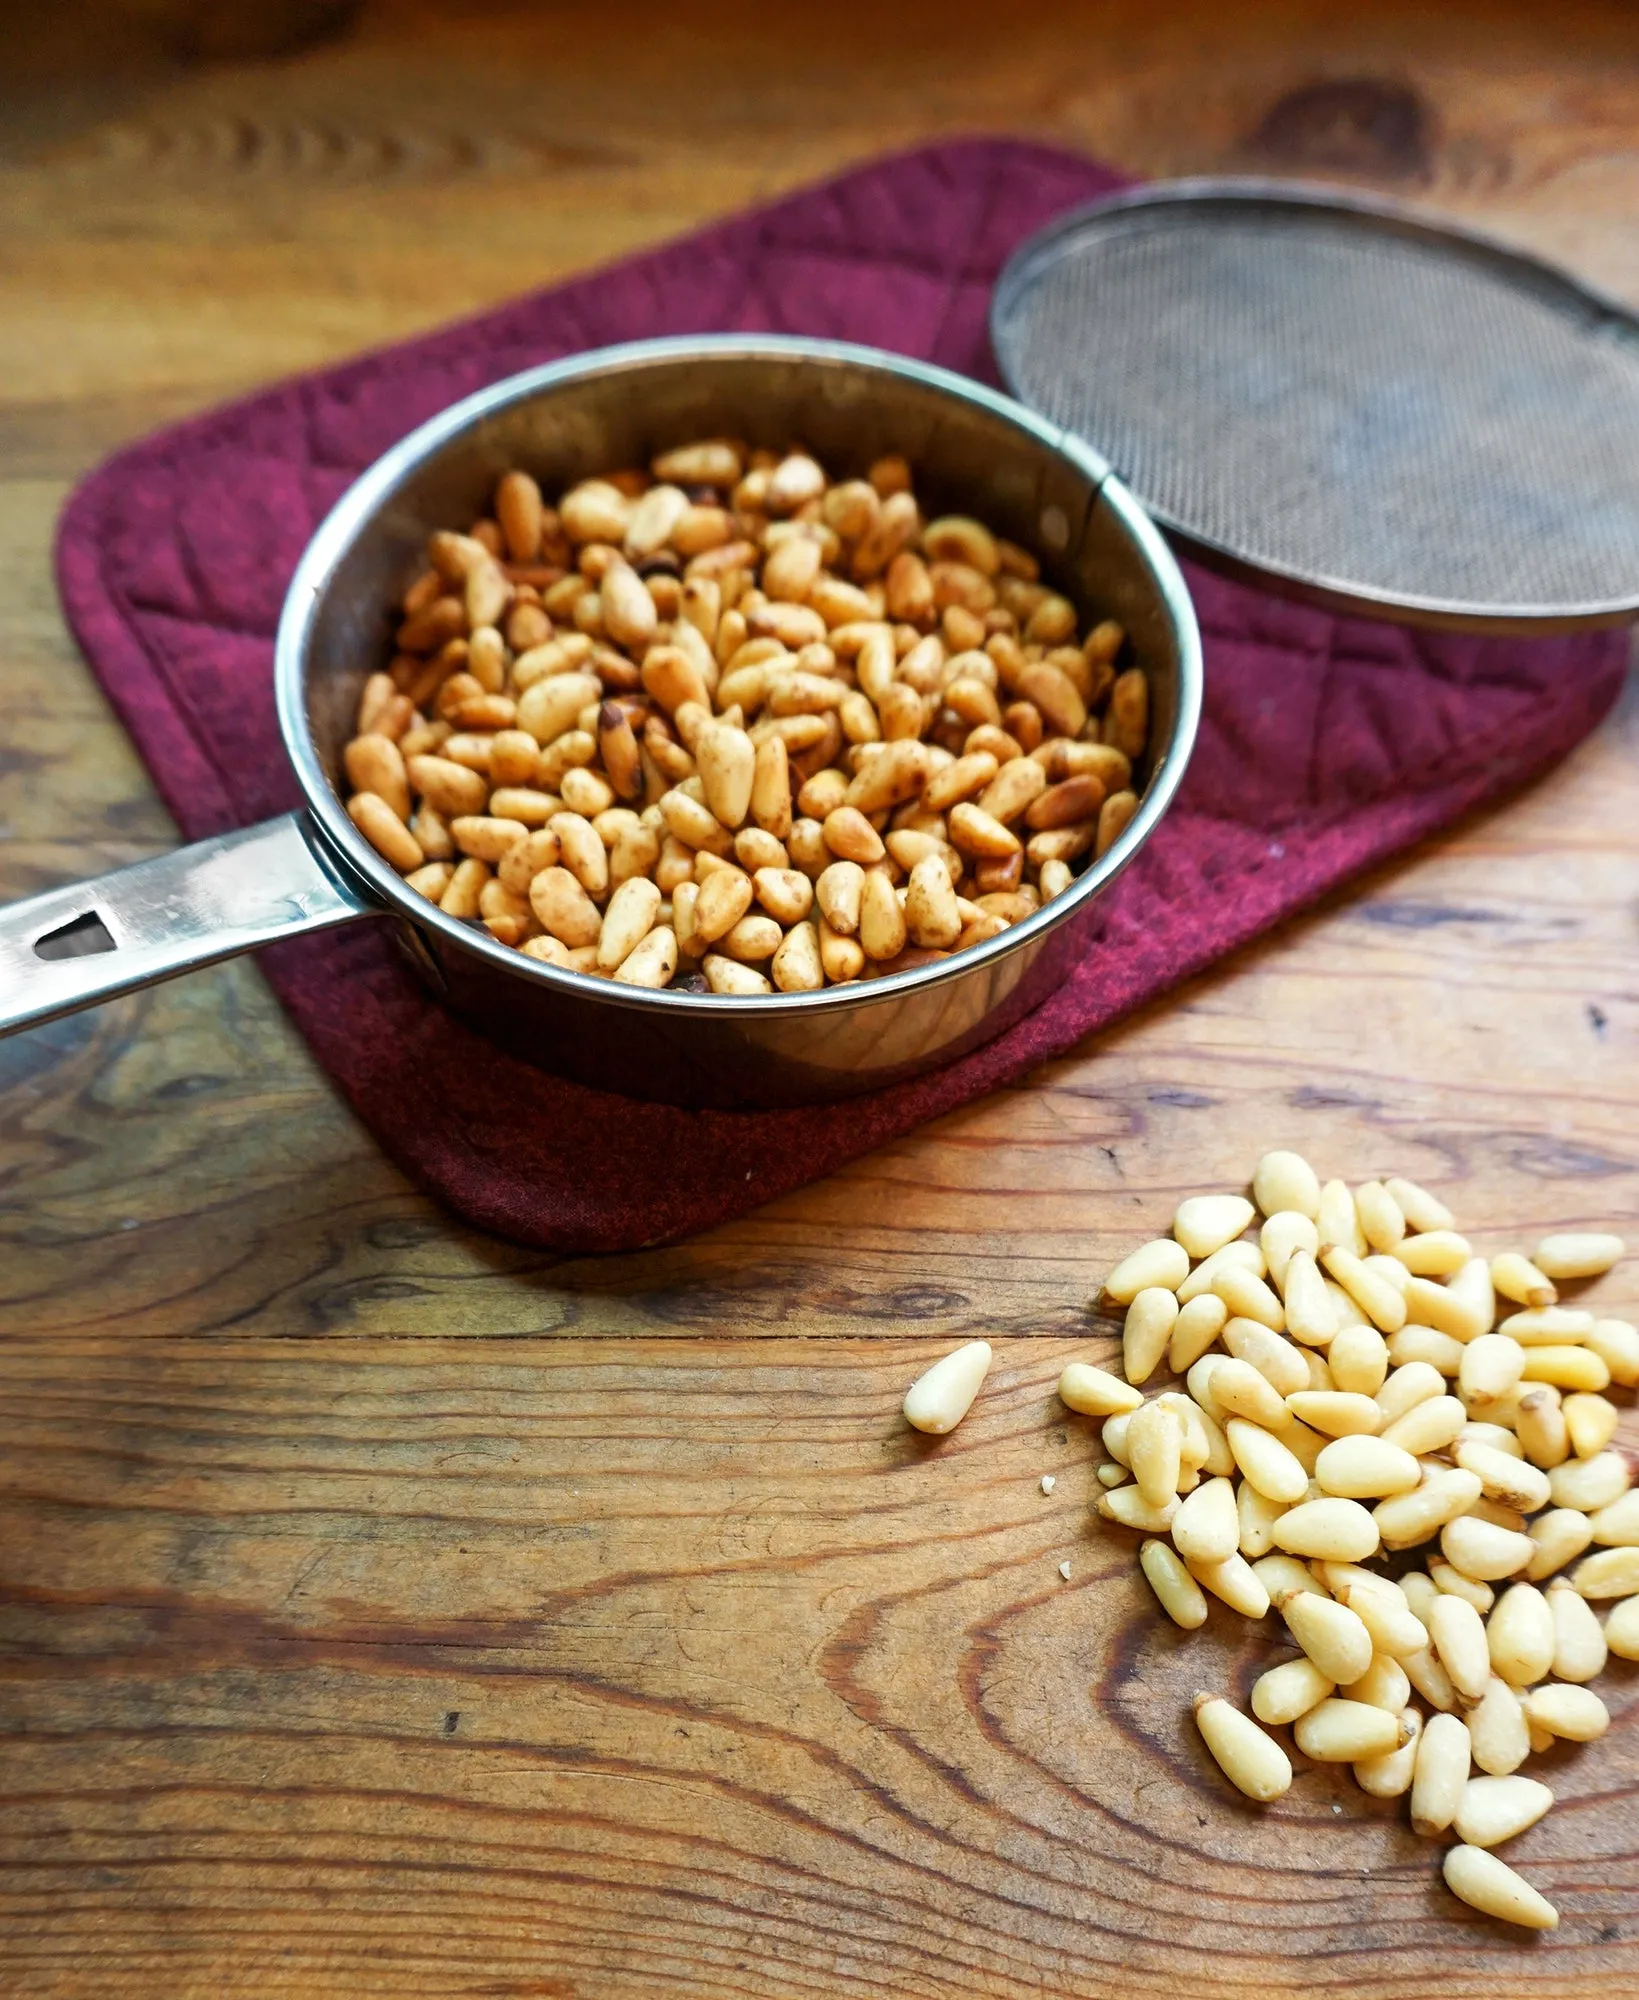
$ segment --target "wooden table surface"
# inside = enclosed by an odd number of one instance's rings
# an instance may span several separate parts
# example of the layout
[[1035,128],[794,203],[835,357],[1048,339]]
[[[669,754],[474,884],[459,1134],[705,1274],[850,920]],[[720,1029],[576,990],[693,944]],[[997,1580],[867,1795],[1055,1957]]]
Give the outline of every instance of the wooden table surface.
[[[1159,1621],[1123,1536],[1088,1523],[1093,1449],[1051,1393],[1064,1358],[1094,1351],[1083,1302],[1119,1249],[1280,1141],[1353,1178],[1399,1168],[1445,1188],[1484,1246],[1639,1214],[1639,709],[1632,700],[1550,780],[1043,1073],[742,1222],[672,1250],[563,1264],[460,1229],[388,1167],[327,1086],[248,962],[209,972],[0,1045],[0,1990],[9,1995],[821,1996],[1639,1994],[1639,1758],[1632,1673],[1610,1675],[1617,1725],[1600,1744],[1550,1760],[1562,1804],[1518,1849],[1566,1917],[1550,1940],[1506,1934],[1451,1902],[1402,1814],[1317,1768],[1265,1814],[1226,1792],[1182,1717],[1194,1687],[1245,1686],[1269,1643],[1226,1615],[1189,1639]],[[0,75],[0,895],[16,896],[165,848],[174,832],[61,625],[48,565],[53,520],[74,479],[123,439],[268,378],[433,324],[922,135],[997,129],[1089,148],[1142,173],[1235,169],[1347,176],[1475,216],[1639,301],[1639,33],[1625,4],[1053,4],[468,6],[67,1],[9,28]],[[999,1338],[991,1384],[959,1435],[931,1448],[899,1427],[897,1399],[925,1359],[977,1331]],[[1632,1263],[1602,1293],[1632,1309]]]

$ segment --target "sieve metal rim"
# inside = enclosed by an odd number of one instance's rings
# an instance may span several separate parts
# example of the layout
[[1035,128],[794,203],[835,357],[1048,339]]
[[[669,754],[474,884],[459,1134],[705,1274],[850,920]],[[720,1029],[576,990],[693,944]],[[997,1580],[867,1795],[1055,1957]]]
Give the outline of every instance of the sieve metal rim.
[[[1018,378],[1017,310],[1032,286],[1087,229],[1147,211],[1222,209],[1254,216],[1290,211],[1327,214],[1352,227],[1366,225],[1476,263],[1563,309],[1570,305],[1599,336],[1614,334],[1639,346],[1639,315],[1614,296],[1543,256],[1425,206],[1353,188],[1252,176],[1195,176],[1155,182],[1099,198],[1062,213],[1019,245],[1003,266],[992,291],[988,315],[989,338],[1005,387],[1024,405],[1036,407]],[[1335,613],[1463,632],[1527,635],[1622,626],[1639,617],[1639,580],[1631,593],[1573,604],[1498,604],[1384,591],[1350,578],[1301,569],[1255,554],[1193,526],[1141,488],[1114,458],[1110,460],[1150,515],[1185,552],[1220,574]],[[1083,440],[1109,458],[1109,440]]]

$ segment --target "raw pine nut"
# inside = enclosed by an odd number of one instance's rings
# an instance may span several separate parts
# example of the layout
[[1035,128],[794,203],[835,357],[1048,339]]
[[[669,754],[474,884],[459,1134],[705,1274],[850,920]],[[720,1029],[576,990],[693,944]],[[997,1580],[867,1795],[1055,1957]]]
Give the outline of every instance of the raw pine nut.
[[1467,1576],[1456,1570],[1440,1556],[1428,1558],[1427,1572],[1438,1592],[1461,1598],[1483,1615],[1491,1610],[1497,1596],[1490,1585]]
[[1630,1489],[1631,1476],[1625,1456],[1615,1451],[1604,1451],[1591,1458],[1567,1461],[1553,1468],[1549,1474],[1551,1497],[1557,1507],[1567,1507],[1592,1512],[1608,1506]]
[[1241,1235],[1252,1220],[1255,1212],[1251,1202],[1238,1195],[1193,1196],[1180,1204],[1174,1215],[1173,1234],[1193,1258],[1203,1259]]
[[1402,1744],[1402,1729],[1399,1715],[1371,1705],[1334,1696],[1323,1701],[1295,1722],[1294,1739],[1302,1753],[1317,1762],[1347,1763],[1388,1754]]
[[1522,1696],[1522,1707],[1527,1720],[1557,1737],[1580,1742],[1595,1740],[1609,1728],[1609,1713],[1602,1699],[1588,1687],[1550,1681]]
[[1524,1572],[1534,1549],[1528,1536],[1480,1519],[1470,1513],[1446,1523],[1440,1531],[1441,1550],[1449,1562],[1466,1575],[1489,1583]]
[[1163,1608],[1174,1623],[1185,1629],[1195,1629],[1205,1623],[1208,1613],[1206,1597],[1175,1550],[1164,1541],[1149,1538],[1140,1549],[1140,1565]]
[[1214,1274],[1211,1289],[1224,1300],[1232,1316],[1252,1319],[1278,1333],[1285,1328],[1284,1308],[1279,1297],[1262,1278],[1238,1263],[1225,1263]]
[[1361,1561],[1377,1552],[1380,1540],[1377,1526],[1368,1510],[1352,1499],[1329,1497],[1296,1504],[1278,1519],[1273,1529],[1276,1545],[1292,1554],[1332,1561]]
[[1549,1930],[1558,1927],[1558,1913],[1552,1904],[1496,1855],[1481,1847],[1467,1844],[1451,1847],[1441,1864],[1445,1881],[1457,1897],[1485,1914],[1528,1929]]
[[1596,1455],[1609,1445],[1617,1430],[1618,1410],[1604,1396],[1590,1393],[1576,1393],[1564,1398],[1563,1411],[1571,1447],[1578,1458],[1587,1459]]
[[1639,1330],[1628,1322],[1616,1319],[1597,1319],[1593,1330],[1586,1338],[1586,1345],[1607,1364],[1612,1381],[1626,1387],[1633,1387],[1639,1383]]
[[1284,1211],[1293,1211],[1314,1221],[1319,1212],[1321,1187],[1313,1168],[1296,1152],[1276,1150],[1264,1154],[1255,1168],[1252,1182],[1253,1196],[1260,1211],[1269,1217]]
[[1349,1584],[1342,1589],[1339,1600],[1355,1613],[1366,1627],[1376,1651],[1402,1660],[1428,1647],[1429,1639],[1426,1628],[1410,1610],[1397,1586],[1392,1592],[1376,1590],[1369,1585]]
[[1334,1684],[1305,1656],[1268,1669],[1254,1684],[1251,1699],[1253,1713],[1261,1721],[1272,1726],[1288,1725],[1333,1694]]
[[1071,1409],[1083,1414],[1105,1416],[1136,1411],[1144,1400],[1140,1392],[1116,1376],[1087,1363],[1071,1362],[1062,1372],[1058,1386],[1059,1398]]
[[1252,1564],[1253,1570],[1274,1602],[1283,1593],[1291,1593],[1315,1595],[1325,1598],[1328,1594],[1324,1586],[1317,1582],[1307,1565],[1288,1555],[1277,1553],[1263,1557]]
[[1521,1382],[1527,1354],[1511,1337],[1494,1334],[1481,1334],[1468,1343],[1464,1351],[1458,1383],[1459,1393],[1470,1412],[1480,1413],[1504,1400]]
[[1386,1189],[1402,1212],[1409,1227],[1420,1232],[1454,1228],[1454,1217],[1444,1205],[1411,1180],[1391,1176],[1385,1183]]
[[1484,1495],[1518,1511],[1534,1512],[1547,1504],[1550,1496],[1550,1482],[1546,1473],[1486,1444],[1459,1440],[1454,1454],[1457,1464],[1480,1478]]
[[1223,1344],[1233,1358],[1243,1360],[1255,1368],[1283,1398],[1306,1387],[1309,1381],[1308,1360],[1300,1350],[1256,1320],[1230,1318],[1222,1329]]
[[1572,1584],[1586,1599],[1600,1599],[1631,1596],[1639,1592],[1639,1548],[1619,1547],[1606,1549],[1583,1559],[1571,1577]]
[[1327,1493],[1349,1499],[1378,1498],[1415,1489],[1421,1481],[1421,1469],[1414,1455],[1376,1436],[1353,1436],[1336,1439],[1321,1451],[1315,1467],[1315,1477]]
[[1334,1439],[1374,1435],[1382,1424],[1382,1413],[1373,1398],[1356,1393],[1333,1390],[1303,1390],[1286,1396],[1287,1408],[1305,1425]]
[[1476,1703],[1484,1693],[1492,1671],[1486,1629],[1478,1611],[1461,1597],[1441,1593],[1431,1606],[1427,1622],[1431,1643],[1460,1698]]
[[1397,1257],[1381,1252],[1373,1251],[1361,1260],[1364,1268],[1389,1285],[1403,1297],[1410,1278],[1405,1266]]
[[[1486,1634],[1492,1669],[1513,1687],[1523,1688],[1542,1678],[1553,1664],[1556,1646],[1556,1631],[1553,1611],[1544,1595],[1529,1582],[1520,1582],[1505,1591],[1487,1621]],[[1572,1599],[1585,1611],[1586,1605],[1563,1585],[1562,1594]]]
[[1204,1355],[1217,1339],[1228,1319],[1228,1307],[1215,1293],[1203,1292],[1181,1306],[1171,1332],[1167,1354],[1168,1367],[1176,1374],[1186,1374],[1191,1366]]
[[1463,1346],[1452,1337],[1437,1330],[1409,1323],[1386,1340],[1387,1359],[1396,1368],[1416,1362],[1426,1363],[1446,1378],[1455,1379],[1460,1369]]
[[1319,1592],[1286,1590],[1276,1597],[1275,1604],[1304,1653],[1327,1678],[1340,1685],[1359,1679],[1371,1665],[1373,1650],[1371,1636],[1359,1614]]
[[1594,1542],[1602,1546],[1631,1547],[1639,1544],[1639,1492],[1630,1491],[1619,1498],[1595,1510],[1590,1519]]
[[[1417,1403],[1394,1421],[1387,1423],[1382,1433],[1383,1438],[1418,1456],[1441,1450],[1456,1441],[1468,1419],[1463,1405],[1456,1397],[1441,1395]],[[1475,1487],[1476,1497],[1479,1489],[1477,1478]]]
[[1187,1304],[1198,1296],[1209,1294],[1217,1296],[1212,1289],[1214,1281],[1222,1270],[1233,1264],[1260,1276],[1264,1270],[1262,1252],[1258,1245],[1238,1239],[1199,1264],[1177,1288],[1180,1304]]
[[1534,1780],[1517,1776],[1496,1777],[1484,1776],[1469,1778],[1453,1824],[1461,1839],[1476,1848],[1490,1848],[1516,1836],[1537,1822],[1555,1801],[1551,1788]]
[[1472,1420],[1466,1423],[1458,1441],[1458,1446],[1479,1445],[1504,1454],[1517,1463],[1523,1461],[1525,1455],[1514,1432],[1499,1424],[1478,1420]]
[[1325,1347],[1338,1331],[1337,1315],[1328,1289],[1310,1250],[1301,1246],[1294,1250],[1286,1263],[1284,1278],[1284,1306],[1287,1328],[1294,1339],[1316,1347]]
[[1372,1398],[1385,1430],[1414,1408],[1446,1393],[1445,1380],[1439,1370],[1427,1361],[1408,1361],[1398,1364]]
[[1422,1837],[1431,1837],[1449,1828],[1456,1818],[1470,1774],[1471,1748],[1468,1728],[1462,1720],[1450,1714],[1439,1713],[1427,1719],[1420,1736],[1411,1791],[1410,1811],[1413,1828]]
[[1160,1508],[1178,1497],[1182,1440],[1182,1428],[1175,1413],[1158,1402],[1147,1403],[1132,1414],[1127,1439],[1130,1464],[1141,1495],[1153,1507]]
[[1193,1706],[1196,1722],[1207,1748],[1229,1781],[1246,1796],[1264,1804],[1285,1794],[1292,1782],[1292,1766],[1281,1746],[1227,1700],[1202,1693],[1196,1695]]
[[1542,1672],[1550,1670],[1558,1681],[1581,1684],[1593,1679],[1606,1668],[1608,1647],[1606,1636],[1588,1602],[1566,1581],[1556,1578],[1545,1595],[1553,1636],[1552,1657]]
[[1535,1551],[1524,1573],[1530,1581],[1540,1581],[1553,1574],[1584,1551],[1593,1539],[1590,1517],[1581,1511],[1561,1507],[1540,1515],[1530,1524],[1527,1530]]
[[903,1412],[907,1422],[920,1431],[941,1436],[955,1428],[969,1410],[990,1366],[993,1352],[987,1342],[980,1340],[965,1344],[932,1365],[914,1383],[904,1399]]
[[1369,1248],[1360,1226],[1352,1192],[1344,1181],[1333,1179],[1320,1188],[1316,1218],[1322,1261],[1329,1250],[1340,1247],[1357,1259],[1363,1257]]
[[1580,1279],[1599,1275],[1608,1270],[1625,1255],[1625,1244],[1621,1237],[1613,1233],[1589,1233],[1550,1235],[1539,1242],[1532,1256],[1536,1266],[1548,1279]]
[[1139,1292],[1128,1307],[1123,1327],[1123,1362],[1128,1381],[1136,1385],[1144,1383],[1159,1365],[1167,1349],[1180,1310],[1175,1292],[1162,1286],[1149,1286]]
[[1461,1270],[1471,1258],[1472,1252],[1468,1240],[1452,1230],[1438,1230],[1407,1238],[1394,1246],[1393,1253],[1407,1271],[1422,1278],[1448,1278]]
[[1480,1498],[1480,1483],[1476,1475],[1458,1469],[1431,1474],[1417,1490],[1392,1496],[1380,1502],[1373,1511],[1384,1546],[1390,1549],[1408,1548],[1424,1542]]
[[1454,1713],[1459,1707],[1459,1701],[1455,1690],[1432,1648],[1428,1646],[1399,1656],[1414,1688],[1437,1712]]
[[1396,1287],[1366,1265],[1362,1258],[1343,1245],[1325,1246],[1323,1232],[1322,1263],[1327,1272],[1339,1283],[1378,1329],[1387,1333],[1398,1331],[1408,1318],[1406,1298]]
[[1248,1419],[1269,1430],[1281,1430],[1290,1427],[1292,1420],[1283,1398],[1259,1371],[1248,1362],[1227,1357],[1217,1362],[1211,1373],[1212,1393],[1219,1406],[1232,1416]]
[[1226,1477],[1215,1477],[1204,1481],[1183,1499],[1170,1527],[1174,1544],[1185,1559],[1210,1565],[1226,1560],[1240,1548],[1240,1528],[1234,1484]]
[[1311,1483],[1310,1497],[1318,1497],[1318,1483],[1314,1481],[1314,1470],[1320,1453],[1328,1441],[1319,1434],[1309,1431],[1300,1423],[1291,1420],[1282,1432],[1281,1439],[1303,1467]]
[[1176,1410],[1184,1426],[1186,1439],[1185,1458],[1186,1463],[1198,1457],[1199,1466],[1211,1477],[1229,1477],[1235,1470],[1233,1458],[1221,1428],[1191,1397],[1181,1392],[1169,1391],[1162,1394],[1160,1400]]
[[1381,1182],[1369,1181],[1355,1188],[1354,1195],[1357,1219],[1370,1247],[1375,1251],[1391,1252],[1400,1244],[1405,1234],[1406,1220],[1398,1205]]
[[1522,1380],[1532,1383],[1549,1383],[1566,1390],[1598,1392],[1610,1385],[1609,1369],[1599,1355],[1590,1348],[1575,1346],[1543,1346],[1524,1348]]
[[1467,1719],[1474,1762],[1491,1775],[1507,1775],[1518,1768],[1530,1751],[1529,1732],[1519,1695],[1500,1676],[1492,1675],[1479,1702],[1468,1709]]
[[1239,1530],[1239,1552],[1250,1560],[1256,1560],[1268,1554],[1274,1547],[1274,1524],[1285,1510],[1285,1504],[1269,1499],[1247,1480],[1243,1479],[1236,1493],[1236,1507]]
[[1378,1757],[1357,1761],[1354,1766],[1354,1776],[1361,1789],[1374,1797],[1393,1798],[1405,1796],[1411,1789],[1423,1725],[1421,1711],[1407,1708],[1402,1719],[1409,1733],[1405,1741],[1395,1750]]
[[1292,1255],[1301,1250],[1312,1262],[1318,1251],[1318,1233],[1312,1220],[1294,1211],[1278,1211],[1264,1222],[1259,1234],[1259,1244],[1264,1253],[1268,1273],[1281,1289],[1288,1309],[1288,1330],[1293,1331],[1290,1322],[1290,1299],[1286,1297],[1287,1273]]
[[1639,1596],[1630,1596],[1613,1607],[1605,1621],[1604,1636],[1609,1651],[1624,1659],[1633,1660],[1639,1659]]
[[1503,1296],[1533,1308],[1551,1307],[1557,1299],[1556,1287],[1546,1275],[1528,1259],[1516,1252],[1504,1252],[1490,1259],[1490,1273],[1494,1289]]
[[1182,1246],[1169,1238],[1157,1238],[1133,1252],[1119,1263],[1106,1279],[1103,1289],[1106,1297],[1118,1304],[1130,1304],[1141,1290],[1159,1286],[1175,1293],[1189,1273],[1189,1256]]
[[1465,1333],[1461,1327],[1440,1321],[1431,1322],[1461,1339],[1470,1340],[1477,1337],[1493,1324],[1496,1316],[1495,1292],[1487,1260],[1477,1257],[1470,1260],[1445,1286],[1447,1300],[1456,1304],[1466,1315],[1466,1324],[1472,1330]]
[[1149,1534],[1158,1535],[1166,1533],[1180,1503],[1175,1499],[1158,1508],[1145,1501],[1135,1485],[1124,1485],[1105,1493],[1095,1503],[1097,1511],[1106,1518]]
[[1232,1414],[1223,1427],[1237,1466],[1246,1480],[1269,1499],[1287,1506],[1301,1501],[1308,1490],[1308,1476],[1300,1460],[1279,1439],[1253,1421]]
[[1191,1575],[1205,1588],[1243,1616],[1261,1619],[1270,1608],[1267,1590],[1245,1559],[1237,1553],[1217,1564],[1188,1563]]
[[1327,1355],[1327,1363],[1335,1385],[1348,1392],[1374,1395],[1384,1382],[1388,1371],[1388,1350],[1381,1334],[1372,1326],[1344,1326],[1332,1340]]
[[1398,1717],[1406,1707],[1411,1693],[1409,1678],[1397,1660],[1391,1656],[1377,1653],[1365,1675],[1338,1691],[1343,1698],[1383,1709]]

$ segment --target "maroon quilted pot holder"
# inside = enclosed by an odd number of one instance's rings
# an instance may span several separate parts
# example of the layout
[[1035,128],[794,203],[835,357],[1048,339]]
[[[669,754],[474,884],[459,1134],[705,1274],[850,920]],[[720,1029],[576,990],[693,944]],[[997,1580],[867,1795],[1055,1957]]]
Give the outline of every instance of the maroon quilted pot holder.
[[[692,1111],[640,1104],[557,1079],[503,1055],[428,998],[380,927],[364,923],[267,951],[260,961],[282,1002],[358,1115],[402,1168],[473,1223],[528,1243],[574,1253],[655,1244],[739,1215],[1051,1059],[1359,873],[1545,770],[1598,722],[1619,690],[1627,648],[1620,632],[1525,642],[1431,635],[1324,615],[1192,572],[1206,643],[1206,705],[1197,751],[1176,807],[1140,858],[1086,920],[1086,949],[1071,979],[1023,1023],[944,1071],[838,1106],[761,1112]],[[869,342],[994,381],[985,328],[989,289],[1010,250],[1057,212],[1121,184],[1097,163],[1012,142],[959,142],[896,157],[465,324],[276,388],[128,448],[83,483],[63,516],[57,560],[71,627],[188,837],[251,823],[298,802],[275,727],[270,660],[282,594],[305,541],[346,485],[390,444],[446,404],[519,369],[617,340],[709,330],[771,330]]]

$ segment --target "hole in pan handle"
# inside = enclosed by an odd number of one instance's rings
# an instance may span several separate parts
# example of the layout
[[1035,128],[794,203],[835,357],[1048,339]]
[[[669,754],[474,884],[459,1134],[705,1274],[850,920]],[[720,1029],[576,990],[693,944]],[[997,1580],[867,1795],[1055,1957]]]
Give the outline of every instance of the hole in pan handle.
[[0,1035],[10,1034],[281,939],[386,912],[331,856],[304,812],[297,812],[245,829],[219,835],[96,878],[0,908]]

